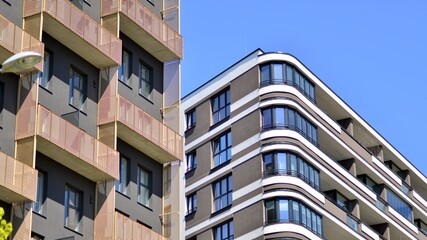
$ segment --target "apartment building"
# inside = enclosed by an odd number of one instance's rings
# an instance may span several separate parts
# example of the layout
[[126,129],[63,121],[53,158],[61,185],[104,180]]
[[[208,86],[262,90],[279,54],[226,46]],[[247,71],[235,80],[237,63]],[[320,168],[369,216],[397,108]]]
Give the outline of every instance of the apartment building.
[[180,34],[180,0],[1,0],[0,5],[0,63],[19,52],[32,51],[42,55],[43,59],[31,72],[19,75],[11,73],[0,74],[0,206],[6,210],[6,219],[13,222],[13,239],[179,239],[181,232],[179,194],[179,167],[183,157],[183,137],[179,134],[180,82],[180,60],[182,56],[182,38]]
[[182,170],[185,181],[184,188],[186,203],[182,210],[185,224],[185,239],[312,239],[340,240],[345,239],[427,239],[427,178],[360,116],[293,55],[283,53],[267,52],[257,49],[186,96],[182,100],[182,110],[186,117],[183,126],[185,137],[186,168]]

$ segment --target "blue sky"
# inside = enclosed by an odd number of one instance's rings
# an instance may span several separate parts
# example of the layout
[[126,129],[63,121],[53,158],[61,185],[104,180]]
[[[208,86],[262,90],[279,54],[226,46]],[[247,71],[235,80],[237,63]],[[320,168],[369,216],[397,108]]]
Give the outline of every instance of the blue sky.
[[427,127],[423,127],[427,117],[427,78],[424,73],[427,68],[427,0],[402,1],[392,0],[362,0],[354,1],[332,0],[266,0],[262,1],[240,0],[219,0],[213,1],[181,0],[181,32],[184,38],[184,59],[182,63],[182,97],[187,94],[257,48],[267,51],[279,51],[291,53],[299,59],[421,171],[427,176],[427,158],[423,151],[427,148]]

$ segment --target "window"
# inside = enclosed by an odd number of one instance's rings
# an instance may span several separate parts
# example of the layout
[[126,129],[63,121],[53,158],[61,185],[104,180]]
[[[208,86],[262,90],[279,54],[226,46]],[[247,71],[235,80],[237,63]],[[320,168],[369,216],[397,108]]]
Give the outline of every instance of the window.
[[120,81],[128,85],[130,84],[129,81],[131,70],[131,55],[129,51],[123,50],[122,53],[122,62],[121,66],[118,67],[118,77]]
[[222,209],[232,204],[232,176],[229,176],[224,178],[213,184],[214,198],[214,210],[217,211]]
[[40,171],[38,171],[37,188],[36,196],[36,200],[33,203],[33,211],[39,214],[43,214],[45,213],[44,209],[44,205],[46,194],[46,174]]
[[220,136],[212,142],[213,153],[214,167],[216,167],[222,164],[231,160],[231,148],[232,144],[231,133],[230,131]]
[[1,125],[3,121],[2,122],[3,117],[4,103],[5,94],[4,87],[5,89],[4,84],[3,82],[0,82],[0,125]]
[[289,85],[294,87],[308,98],[310,101],[315,102],[315,88],[314,84],[310,81],[293,66],[289,64],[285,63],[279,63],[275,62],[260,66],[261,80],[261,86],[266,86],[271,85],[282,84]]
[[306,119],[304,116],[292,108],[285,106],[273,106],[262,110],[262,126],[263,130],[278,129],[290,129],[298,132],[308,140],[314,144],[314,145],[318,145],[317,138],[318,138],[317,127]]
[[225,223],[214,228],[213,232],[214,238],[214,240],[230,240],[234,239],[234,226],[233,221],[228,221],[230,222]]
[[194,108],[193,110],[192,110],[186,114],[186,128],[187,130],[191,128],[195,127],[196,123],[196,112]]
[[152,181],[152,173],[140,167],[138,169],[138,202],[147,207],[151,207]]
[[350,206],[349,199],[336,190],[333,190],[325,192],[325,195],[335,202],[335,204],[342,208],[347,209],[345,210],[351,211]]
[[293,176],[297,177],[301,179],[310,185],[317,190],[320,190],[320,176],[319,171],[310,164],[304,159],[298,155],[292,152],[282,151],[275,151],[263,154],[264,166],[264,177],[275,176]]
[[425,235],[427,235],[427,224],[421,220],[419,219],[415,219],[414,222],[415,224],[421,232]]
[[381,194],[381,190],[378,184],[365,174],[357,176],[358,179],[364,183],[366,187],[376,194],[379,195]]
[[211,99],[212,110],[213,124],[216,124],[230,115],[230,90],[228,89],[223,92],[222,92]]
[[387,188],[387,201],[390,207],[391,207],[399,213],[404,217],[411,222],[412,222],[412,207],[409,205],[392,191],[391,190]]
[[69,104],[80,110],[85,111],[86,92],[87,86],[87,81],[86,76],[79,72],[73,68],[70,69],[69,90]]
[[403,180],[405,180],[405,175],[404,171],[401,170],[396,164],[391,161],[387,161],[383,163],[391,170],[400,178]]
[[318,235],[322,237],[322,217],[304,204],[299,201],[294,199],[282,198],[274,198],[276,199],[265,200],[265,212],[266,224],[285,223],[292,223],[301,225]]
[[187,169],[186,171],[188,172],[196,168],[197,166],[197,158],[196,151],[194,151],[188,154],[187,155]]
[[82,193],[66,185],[65,190],[65,207],[64,222],[65,226],[71,229],[76,231],[80,231],[80,224],[82,209]]
[[49,51],[45,50],[44,53],[43,72],[40,73],[40,86],[45,87],[43,88],[49,89],[50,87],[50,79],[52,75],[53,57],[53,53],[52,53]]
[[118,180],[115,181],[116,191],[118,191],[124,194],[127,194],[127,188],[129,181],[129,161],[126,157],[122,156],[121,155],[120,160],[119,171],[120,175]]
[[196,193],[193,194],[187,197],[187,215],[192,213],[196,211],[197,209],[197,197]]
[[152,80],[152,70],[146,66],[144,64],[140,63],[139,70],[139,93],[144,97],[151,100],[152,96],[153,81]]

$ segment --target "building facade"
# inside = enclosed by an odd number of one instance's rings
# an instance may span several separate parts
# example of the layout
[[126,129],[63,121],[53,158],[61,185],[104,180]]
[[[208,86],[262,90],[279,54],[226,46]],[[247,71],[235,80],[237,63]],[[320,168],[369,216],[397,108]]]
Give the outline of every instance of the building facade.
[[185,181],[184,191],[187,202],[182,211],[185,224],[185,239],[382,239],[427,239],[427,178],[304,65],[292,55],[283,53],[265,53],[259,48],[183,98],[182,107],[185,118],[183,125],[185,137],[186,168],[182,170]]
[[179,193],[179,168],[183,153],[183,140],[180,131],[179,109],[180,105],[180,60],[182,56],[182,38],[180,34],[180,0],[1,0],[0,5],[0,63],[18,52],[33,51],[43,55],[43,61],[34,67],[34,71],[19,75],[11,73],[0,74],[0,206],[6,210],[6,219],[13,222],[13,239],[179,239],[181,233]]

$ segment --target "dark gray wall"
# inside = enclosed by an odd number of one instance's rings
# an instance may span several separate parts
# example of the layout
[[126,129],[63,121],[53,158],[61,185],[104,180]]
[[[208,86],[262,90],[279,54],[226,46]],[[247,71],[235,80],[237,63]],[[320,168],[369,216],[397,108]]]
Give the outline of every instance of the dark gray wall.
[[[131,53],[131,77],[128,85],[119,81],[119,85],[118,90],[119,94],[161,122],[162,120],[160,109],[163,107],[163,63],[159,61],[121,32],[120,38],[125,49]],[[140,61],[153,70],[153,84],[152,99],[147,99],[139,94],[139,67]]]
[[160,18],[161,18],[161,14],[160,13],[163,9],[163,0],[139,0],[141,3],[156,15]]
[[[122,156],[127,157],[130,161],[130,181],[127,188],[128,192],[127,195],[117,192],[116,193],[116,209],[129,216],[132,220],[140,222],[152,228],[152,230],[158,233],[161,233],[161,224],[159,216],[162,212],[162,198],[163,166],[154,160],[145,155],[121,140],[119,138],[118,145],[118,150]],[[151,208],[148,208],[138,203],[137,178],[137,173],[138,167],[144,168],[152,173],[152,185]]]
[[99,23],[100,23],[100,7],[101,1],[99,0],[71,0],[71,2],[94,20]]
[[[36,168],[40,171],[47,173],[47,195],[45,203],[45,213],[43,216],[35,213],[32,219],[32,231],[45,237],[45,239],[56,239],[74,236],[74,239],[93,239],[93,234],[94,228],[93,224],[95,204],[95,183],[38,152],[37,151],[36,160]],[[81,232],[77,233],[69,229],[64,226],[64,208],[65,186],[68,185],[83,193],[83,215],[81,221]]]
[[14,157],[15,143],[14,145],[15,135],[16,114],[17,110],[17,96],[19,79],[17,75],[9,73],[7,74],[0,74],[0,82],[4,84],[4,96],[0,96],[4,101],[4,108],[0,110],[0,151],[10,156]]
[[23,13],[23,1],[15,0],[0,0],[0,15],[1,15],[6,18],[10,21],[22,28],[23,23],[22,19]]
[[[96,138],[97,124],[97,105],[98,93],[99,71],[100,70],[95,67],[57,41],[49,35],[44,32],[43,35],[43,41],[45,44],[45,48],[53,53],[53,63],[52,68],[53,74],[50,80],[50,88],[47,90],[41,87],[39,95],[39,103],[47,108],[57,115],[62,117],[85,131],[92,136]],[[68,103],[69,91],[69,79],[71,65],[86,75],[87,79],[87,88],[86,111],[82,113],[78,111]]]

